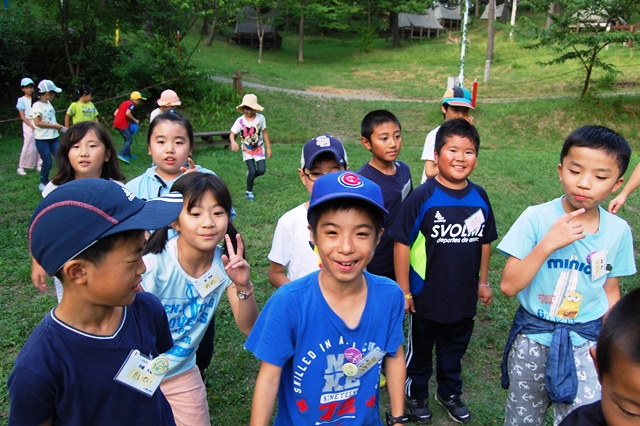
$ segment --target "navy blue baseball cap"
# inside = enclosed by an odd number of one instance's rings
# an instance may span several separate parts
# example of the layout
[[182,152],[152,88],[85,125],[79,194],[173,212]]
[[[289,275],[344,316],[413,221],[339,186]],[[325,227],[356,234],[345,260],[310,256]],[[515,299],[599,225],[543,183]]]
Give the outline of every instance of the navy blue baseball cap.
[[110,180],[86,178],[72,181],[60,186],[45,198],[37,207],[33,215],[29,229],[29,246],[31,254],[51,277],[65,264],[99,240],[113,234],[130,230],[155,230],[171,224],[180,214],[183,204],[183,196],[179,193],[175,192],[147,201],[135,197],[129,190]]
[[317,179],[313,187],[308,210],[308,215],[314,207],[330,200],[345,198],[355,198],[368,202],[378,208],[383,215],[387,215],[388,213],[384,206],[384,201],[381,189],[376,183],[362,176],[350,171],[346,171],[326,174]]
[[348,160],[346,152],[343,145],[340,140],[328,134],[323,134],[311,139],[304,144],[301,157],[301,169],[305,168],[310,169],[318,155],[325,152],[330,152],[335,158],[338,165],[339,166],[346,168]]

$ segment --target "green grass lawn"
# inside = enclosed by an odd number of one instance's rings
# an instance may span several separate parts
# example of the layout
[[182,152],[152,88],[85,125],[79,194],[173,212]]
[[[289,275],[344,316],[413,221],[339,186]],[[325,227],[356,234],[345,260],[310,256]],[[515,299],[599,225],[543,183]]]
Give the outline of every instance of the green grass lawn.
[[[194,56],[195,61],[203,66],[210,74],[231,77],[239,68],[245,81],[295,89],[335,93],[360,93],[407,99],[440,99],[446,87],[446,77],[459,75],[460,44],[447,44],[446,32],[437,39],[410,42],[404,41],[397,49],[383,39],[377,39],[371,53],[360,52],[358,40],[312,36],[305,37],[305,62],[297,62],[298,36],[294,33],[284,33],[282,49],[275,51],[264,51],[262,64],[257,64],[257,49],[243,48],[217,40],[209,47],[200,46]],[[496,31],[494,58],[489,83],[483,83],[486,54],[487,21],[476,21],[470,29],[465,66],[465,86],[470,88],[474,78],[479,79],[478,100],[532,96],[580,95],[584,74],[578,61],[555,66],[541,67],[536,63],[547,61],[556,56],[550,49],[527,50],[522,47],[531,42],[517,36],[515,42],[510,40],[506,30]],[[638,81],[640,77],[640,64],[634,56],[634,50],[620,45],[613,45],[601,53],[601,60],[615,64],[621,73],[613,78],[600,70],[593,70],[593,92],[638,90]],[[460,34],[454,30],[450,37],[459,38]]]
[[[499,103],[482,103],[486,99],[580,93],[580,74],[557,75],[576,69],[576,65],[538,69],[534,52],[522,50],[499,31],[491,84],[480,86],[480,100],[474,117],[482,139],[478,167],[470,177],[487,190],[494,209],[499,235],[503,236],[522,211],[527,207],[562,195],[556,169],[562,139],[576,127],[586,124],[604,124],[626,135],[636,153],[640,146],[638,123],[640,115],[640,96]],[[256,202],[249,202],[243,197],[246,172],[240,154],[213,147],[197,147],[195,162],[218,173],[229,184],[238,216],[235,222],[245,240],[258,302],[261,307],[274,291],[267,280],[268,254],[276,220],[288,210],[309,198],[297,175],[301,145],[310,138],[327,131],[344,141],[352,170],[359,168],[370,156],[359,143],[360,120],[369,110],[385,108],[394,112],[403,124],[403,148],[400,158],[410,165],[416,185],[420,180],[422,147],[426,134],[443,121],[438,102],[371,102],[321,99],[258,91],[259,102],[264,106],[274,154],[268,162],[266,175],[255,181]],[[379,40],[372,54],[359,53],[356,42],[318,37],[307,39],[305,64],[296,63],[297,39],[286,35],[283,50],[265,53],[263,65],[256,64],[257,51],[215,42],[211,48],[200,48],[197,60],[212,74],[229,76],[238,68],[246,71],[244,79],[269,85],[301,89],[335,91],[357,90],[410,99],[439,99],[442,95],[447,75],[457,75],[459,47],[440,40],[406,43],[396,50]],[[0,362],[0,380],[6,382],[13,360],[33,328],[56,303],[52,291],[40,295],[30,283],[30,262],[26,236],[30,215],[40,199],[37,174],[31,170],[26,178],[15,173],[21,145],[17,122],[0,128],[0,181],[4,190],[0,194],[0,303],[5,313],[0,316],[0,347],[6,355]],[[494,304],[487,308],[480,308],[473,339],[463,365],[464,397],[472,413],[474,425],[501,424],[506,393],[499,386],[500,358],[517,302],[501,295],[498,288],[504,258],[494,249],[489,276],[494,288]],[[213,424],[248,424],[253,387],[259,364],[243,347],[244,337],[236,328],[228,305],[223,302],[217,314],[216,354],[208,375],[209,399]],[[484,63],[483,23],[472,28],[470,51],[467,60],[468,78],[482,75]],[[614,45],[605,55],[614,55],[624,73],[616,79],[638,81],[640,71],[631,50]],[[147,129],[142,129],[132,150],[141,158],[121,168],[129,180],[142,173],[149,163],[143,138]],[[619,214],[637,231],[640,227],[640,194],[633,195]],[[5,424],[9,402],[5,386],[0,387],[0,425]],[[433,403],[435,425],[451,425],[443,409]],[[622,279],[623,291],[640,286],[638,276]],[[228,129],[232,123],[209,121],[207,130]],[[121,146],[121,137],[116,136],[116,146]],[[640,157],[633,155],[632,168]],[[638,246],[638,231],[633,242]]]
[[[368,159],[368,153],[358,142],[359,121],[366,111],[376,108],[389,108],[398,115],[403,124],[404,146],[400,158],[409,164],[415,181],[419,182],[422,145],[426,133],[440,122],[437,105],[326,100],[320,101],[280,94],[258,93],[265,103],[275,155],[268,162],[267,175],[256,180],[255,191],[257,202],[249,202],[243,197],[246,169],[238,153],[214,147],[197,147],[196,163],[216,171],[230,187],[238,214],[236,224],[244,236],[256,288],[256,298],[261,306],[274,291],[267,281],[268,253],[275,224],[280,215],[305,200],[308,196],[297,175],[301,143],[319,132],[330,132],[342,138],[348,152],[351,168],[356,169]],[[575,101],[493,104],[479,107],[475,118],[482,138],[479,165],[471,178],[486,188],[494,208],[499,234],[503,235],[518,216],[528,205],[543,202],[561,195],[556,169],[562,138],[577,126],[587,123],[608,124],[628,137],[636,151],[640,146],[637,131],[640,96],[620,99],[593,100],[588,103]],[[31,213],[40,199],[37,189],[38,178],[34,171],[24,178],[14,173],[22,140],[16,137],[5,137],[0,145],[0,176],[4,190],[0,195],[2,227],[0,231],[0,301],[5,313],[0,318],[0,345],[6,355],[0,365],[0,379],[5,382],[12,367],[12,361],[32,329],[55,304],[53,293],[39,294],[30,283],[30,268],[26,232]],[[499,384],[500,356],[517,303],[502,296],[497,288],[505,258],[494,251],[491,263],[490,282],[494,285],[495,303],[487,308],[480,308],[474,336],[464,364],[465,395],[476,425],[501,424],[505,395]],[[242,347],[244,339],[236,328],[228,305],[223,303],[217,314],[216,354],[208,376],[210,406],[214,424],[247,424],[253,387],[259,363]],[[133,150],[141,158],[122,168],[129,179],[141,173],[148,165],[144,143],[139,136]],[[640,225],[640,196],[635,194],[620,213],[636,231]],[[4,386],[0,392],[0,416],[6,416],[8,399]],[[439,406],[435,406],[435,424],[449,424],[446,415]],[[636,276],[621,280],[625,291],[640,284]],[[7,420],[0,417],[0,425]],[[638,162],[634,155],[632,165]]]

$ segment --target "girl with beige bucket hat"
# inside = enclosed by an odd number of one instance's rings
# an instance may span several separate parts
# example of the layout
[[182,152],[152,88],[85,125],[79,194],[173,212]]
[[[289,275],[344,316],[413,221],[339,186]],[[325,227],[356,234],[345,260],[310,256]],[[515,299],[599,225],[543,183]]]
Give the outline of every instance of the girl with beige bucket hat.
[[[239,136],[242,149],[243,160],[246,164],[248,169],[246,193],[245,195],[248,200],[254,201],[253,186],[255,178],[262,175],[266,172],[266,158],[271,158],[272,154],[270,140],[267,131],[265,116],[257,112],[265,110],[258,102],[256,94],[248,94],[243,97],[241,104],[235,108],[244,114],[236,120],[230,130],[231,149],[236,152],[241,148],[236,141],[236,136]],[[266,144],[266,156],[264,148]]]

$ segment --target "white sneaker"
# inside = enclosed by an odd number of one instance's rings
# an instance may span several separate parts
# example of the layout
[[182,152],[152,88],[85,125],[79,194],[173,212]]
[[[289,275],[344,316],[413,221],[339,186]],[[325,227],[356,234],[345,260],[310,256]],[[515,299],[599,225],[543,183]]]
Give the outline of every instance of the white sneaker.
[[42,192],[44,191],[45,187],[44,183],[43,185],[41,182],[38,186],[39,191]]
[[17,174],[23,176],[27,175],[27,174],[23,168],[19,167],[17,170]]
[[36,169],[39,173],[40,172],[42,168],[42,166],[37,166]]

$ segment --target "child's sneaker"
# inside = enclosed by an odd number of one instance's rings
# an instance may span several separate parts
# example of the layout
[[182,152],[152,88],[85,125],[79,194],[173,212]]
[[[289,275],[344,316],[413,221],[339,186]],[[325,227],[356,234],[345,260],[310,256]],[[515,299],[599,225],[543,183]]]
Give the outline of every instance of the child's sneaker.
[[130,161],[126,156],[118,154],[117,157],[120,160],[129,165]]
[[41,164],[40,166],[39,164],[36,168],[37,171],[40,172],[42,168]]
[[17,170],[17,174],[23,176],[27,175],[26,171],[21,167],[20,166]]
[[42,192],[44,191],[45,187],[44,183],[43,185],[41,182],[38,186],[39,191]]
[[468,422],[470,419],[470,413],[468,409],[464,403],[458,395],[453,395],[446,399],[441,397],[436,393],[435,397],[437,402],[444,407],[447,411],[451,419],[456,422],[461,423]]
[[428,401],[425,399],[408,398],[406,403],[407,407],[413,418],[412,421],[422,424],[429,424],[432,420],[432,416],[431,411],[428,405]]
[[251,201],[255,201],[255,197],[253,193],[254,192],[248,191],[247,190],[245,195],[247,199],[247,200]]

